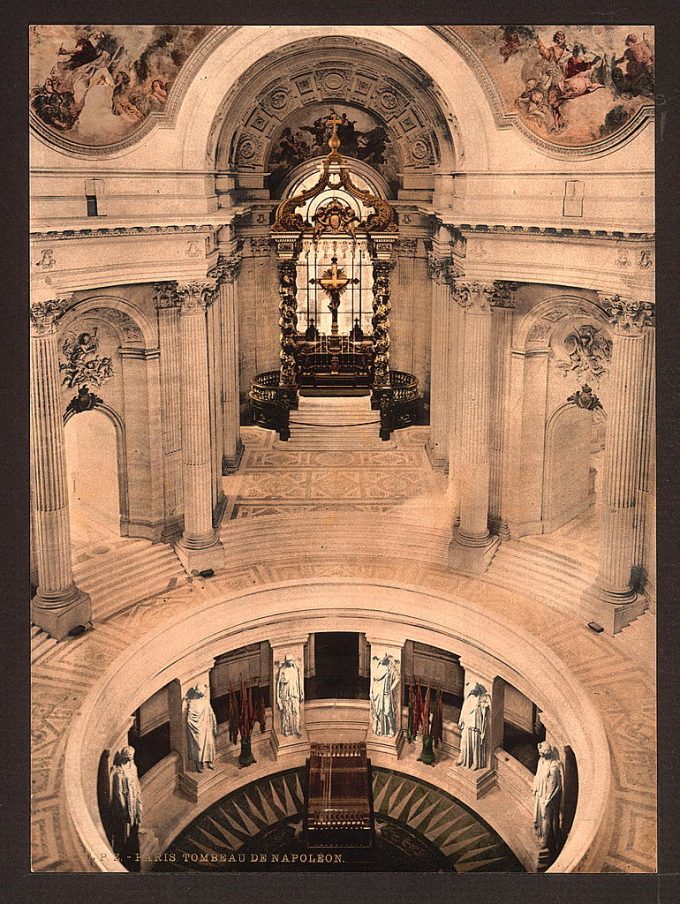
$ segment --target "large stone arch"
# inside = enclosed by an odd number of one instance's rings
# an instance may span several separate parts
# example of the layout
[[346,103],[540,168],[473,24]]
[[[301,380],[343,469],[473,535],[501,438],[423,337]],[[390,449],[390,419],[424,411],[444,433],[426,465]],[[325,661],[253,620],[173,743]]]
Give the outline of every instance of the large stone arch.
[[[488,137],[496,127],[487,99],[468,62],[442,38],[435,36],[427,26],[323,26],[305,26],[303,43],[313,48],[321,41],[337,39],[354,47],[353,42],[361,41],[378,49],[380,55],[391,55],[405,71],[411,70],[410,81],[421,71],[426,73],[430,93],[450,131],[456,148],[455,165],[458,170],[467,168],[486,169],[488,165]],[[211,38],[211,46],[184,69],[182,75],[188,85],[176,117],[173,137],[184,166],[202,167],[213,161],[219,133],[249,70],[262,58],[276,52],[277,65],[286,48],[300,44],[300,28],[293,26],[281,26],[274,29],[261,26],[247,26],[226,34],[220,42],[217,35]],[[456,98],[456,109],[448,110],[445,98]],[[433,52],[433,40],[438,46],[438,52]],[[454,163],[454,158],[449,156],[446,163]]]
[[[349,118],[361,117],[386,135],[388,160],[378,164],[407,180],[412,176],[421,179],[435,171],[453,171],[464,152],[461,136],[458,150],[454,145],[452,125],[455,120],[448,103],[427,72],[419,65],[372,40],[363,38],[329,35],[313,39],[306,37],[266,54],[246,71],[224,96],[211,128],[208,151],[218,170],[227,170],[249,187],[255,187],[255,175],[272,171],[271,152],[284,131],[306,115],[311,119],[327,116],[330,108],[343,104],[349,112]],[[310,141],[315,157],[325,153]]]

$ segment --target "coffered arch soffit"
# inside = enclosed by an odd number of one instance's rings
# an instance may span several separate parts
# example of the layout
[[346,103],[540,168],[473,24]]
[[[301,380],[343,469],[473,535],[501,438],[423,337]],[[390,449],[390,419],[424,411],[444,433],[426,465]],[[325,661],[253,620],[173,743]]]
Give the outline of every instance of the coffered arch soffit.
[[[395,181],[397,173],[429,173],[435,168],[453,170],[457,157],[464,152],[455,117],[433,80],[415,63],[374,42],[358,38],[332,37],[296,42],[261,59],[242,76],[220,104],[208,138],[208,155],[218,170],[256,173],[277,170],[276,150],[281,147],[282,136],[298,134],[310,157],[324,157],[329,148],[316,142],[312,125],[329,115],[331,107],[354,123],[363,148],[340,147],[343,155],[366,160],[389,182]],[[375,154],[364,136],[383,132],[384,144]],[[301,161],[293,156],[295,166]]]

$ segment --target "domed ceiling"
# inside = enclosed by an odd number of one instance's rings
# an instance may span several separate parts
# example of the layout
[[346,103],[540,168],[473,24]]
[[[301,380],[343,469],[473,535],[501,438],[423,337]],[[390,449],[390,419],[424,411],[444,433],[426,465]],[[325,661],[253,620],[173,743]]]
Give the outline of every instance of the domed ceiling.
[[[594,149],[626,136],[654,99],[653,27],[647,26],[596,25],[580,26],[483,25],[479,26],[433,26],[434,30],[456,47],[471,63],[486,92],[499,124],[518,124],[523,131],[544,146],[568,149]],[[63,146],[84,151],[114,147],[142,136],[158,117],[168,115],[169,96],[178,92],[177,78],[198,45],[228,31],[219,26],[38,25],[30,27],[30,108],[32,125],[47,138]],[[358,139],[363,148],[382,136],[374,133]],[[357,130],[369,134],[379,125],[363,123]]]

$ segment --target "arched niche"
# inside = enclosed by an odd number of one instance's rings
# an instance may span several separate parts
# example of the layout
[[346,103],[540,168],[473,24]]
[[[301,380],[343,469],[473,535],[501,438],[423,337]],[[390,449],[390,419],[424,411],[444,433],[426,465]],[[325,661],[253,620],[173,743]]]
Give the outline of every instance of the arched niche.
[[543,532],[550,533],[587,511],[595,500],[595,488],[591,465],[592,440],[594,423],[605,419],[602,411],[585,409],[568,402],[556,410],[550,418],[546,428],[542,512],[541,517]]
[[[126,298],[112,295],[92,295],[76,301],[65,314],[59,325],[60,362],[65,363],[64,342],[70,337],[98,328],[103,340],[98,355],[110,357],[112,374],[101,386],[88,386],[100,400],[94,410],[100,410],[110,418],[116,430],[118,476],[122,535],[156,540],[160,539],[164,525],[163,514],[163,480],[159,356],[156,331],[142,312]],[[63,385],[62,401],[65,413],[79,390]]]
[[[565,338],[586,327],[604,344],[610,343],[610,328],[605,312],[596,301],[584,294],[561,293],[552,294],[537,304],[519,320],[513,338],[510,367],[510,374],[514,403],[508,414],[508,450],[505,467],[504,500],[511,537],[551,532],[587,508],[586,499],[592,500],[589,478],[593,413],[580,408],[568,399],[588,383],[606,406],[606,370],[598,376],[596,361],[589,362],[587,352],[583,352],[583,360],[570,360],[569,349],[565,347]],[[578,500],[569,507],[567,482],[578,477],[579,485]],[[553,494],[560,484],[559,498]],[[561,449],[571,449],[568,456]]]
[[[127,449],[124,424],[118,413],[112,408],[104,404],[99,404],[95,409],[77,414],[72,410],[67,412],[64,417],[64,423],[67,433],[67,465],[71,466],[68,453],[70,444],[68,434],[70,422],[71,428],[80,427],[85,417],[89,419],[103,417],[112,425],[115,437],[116,479],[117,488],[116,501],[116,506],[118,510],[119,528],[120,535],[127,536],[129,532],[129,503]],[[77,417],[81,419],[77,423],[72,420]],[[98,474],[99,479],[109,476]]]

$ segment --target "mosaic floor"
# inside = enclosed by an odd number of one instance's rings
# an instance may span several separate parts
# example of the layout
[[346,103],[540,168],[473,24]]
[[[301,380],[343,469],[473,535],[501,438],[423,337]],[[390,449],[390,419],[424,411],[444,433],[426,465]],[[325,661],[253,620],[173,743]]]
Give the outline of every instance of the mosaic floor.
[[[304,868],[330,870],[454,872],[523,871],[521,864],[495,832],[459,802],[432,786],[392,771],[378,768],[372,770],[375,819],[375,845],[373,851],[344,851],[340,863],[306,863]],[[218,802],[190,824],[168,849],[154,871],[197,872],[300,869],[300,855],[308,854],[303,835],[303,816],[305,769],[295,769],[251,783]]]

